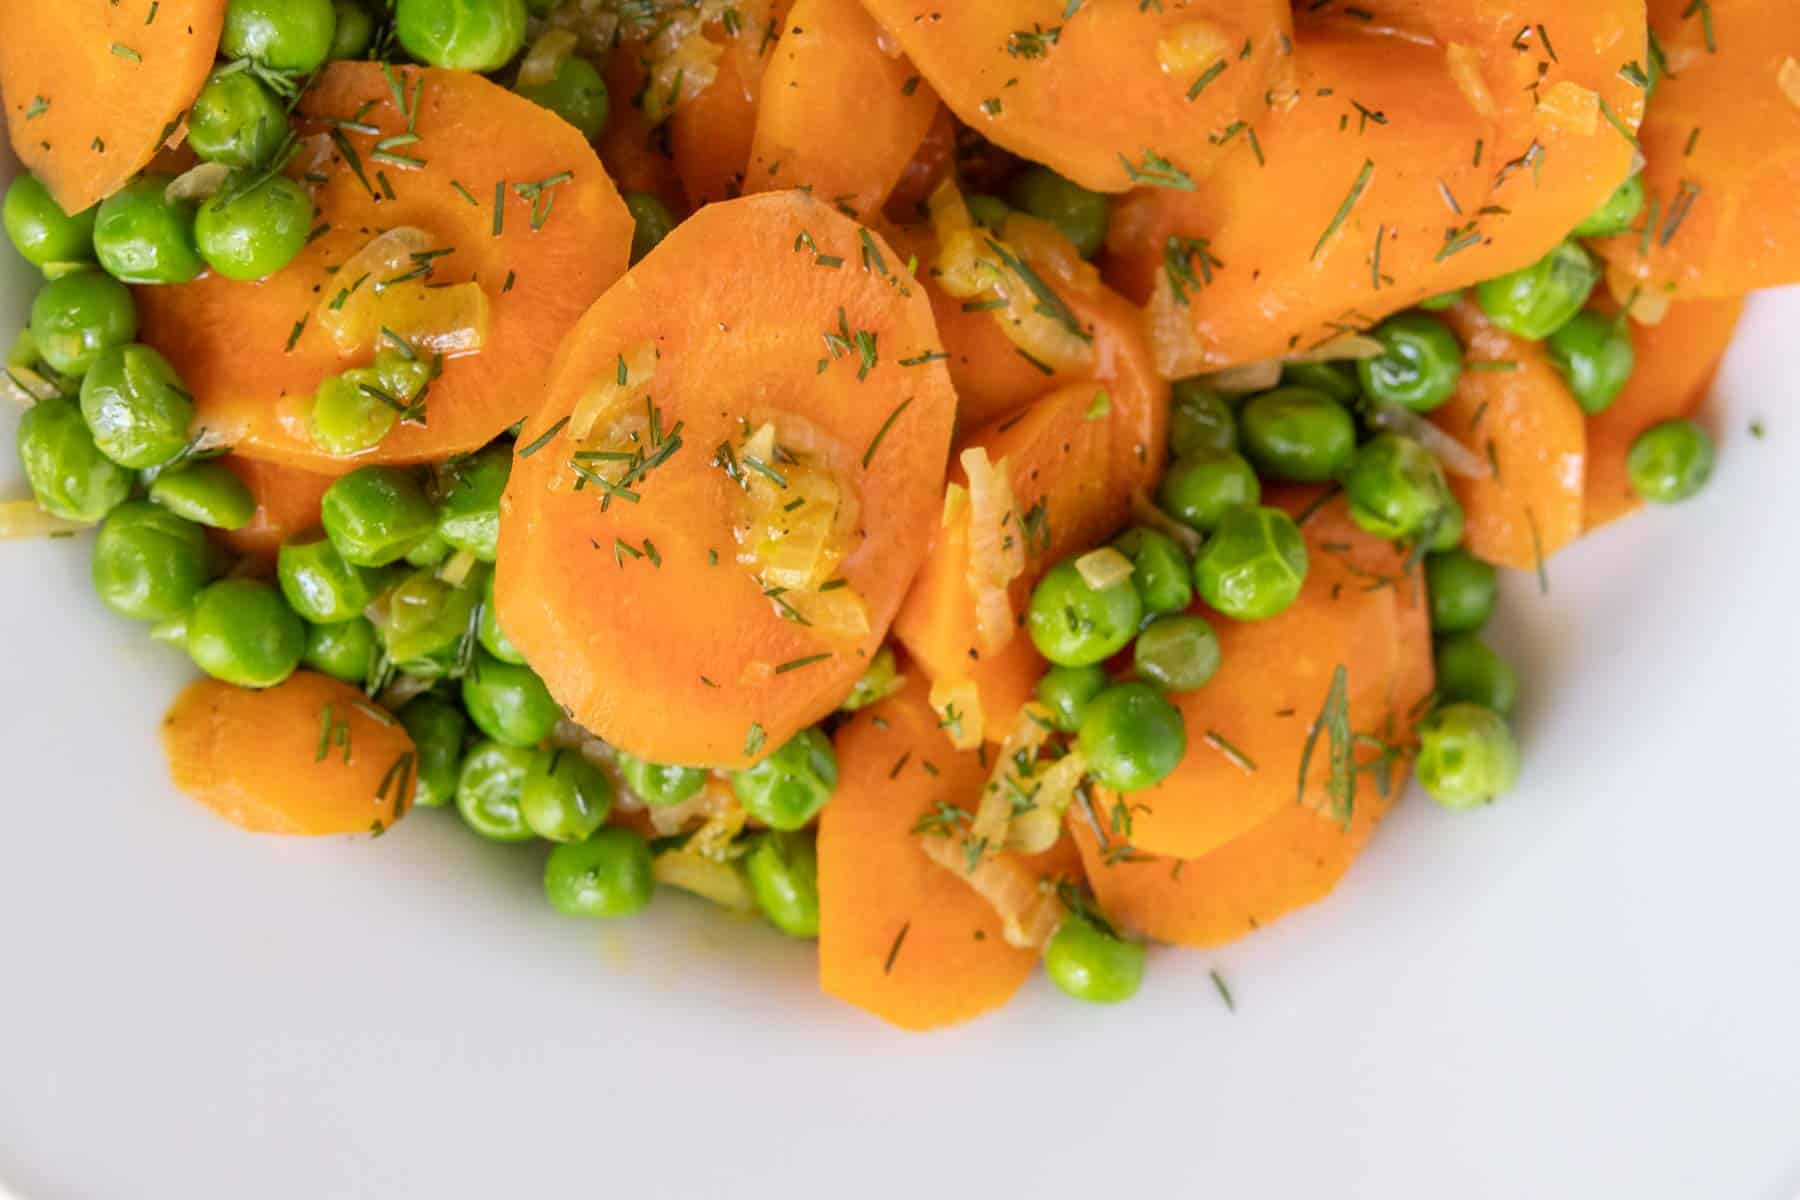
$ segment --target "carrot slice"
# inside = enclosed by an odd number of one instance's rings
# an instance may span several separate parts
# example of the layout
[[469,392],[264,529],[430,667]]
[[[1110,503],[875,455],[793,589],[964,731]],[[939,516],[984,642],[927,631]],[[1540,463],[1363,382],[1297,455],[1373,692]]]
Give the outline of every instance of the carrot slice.
[[867,7],[959,117],[986,138],[1094,190],[1119,193],[1137,185],[1188,186],[1207,175],[1234,126],[1259,123],[1268,113],[1269,95],[1284,71],[1291,23],[1286,0],[1195,0],[1181,5],[1096,3],[1063,6],[1032,0],[984,0],[980,3],[945,4],[940,0],[864,0]]
[[359,689],[319,674],[302,670],[271,690],[251,691],[213,680],[198,680],[180,694],[164,718],[160,734],[176,787],[249,832],[302,835],[381,832],[401,818],[410,804],[414,779],[412,740],[399,722],[373,708]]
[[154,157],[175,131],[214,66],[226,0],[65,0],[54,4],[10,3],[0,7],[0,79],[12,147],[22,163],[41,179],[64,211],[74,213],[87,209],[123,186]]
[[[330,65],[300,103],[310,136],[295,169],[326,174],[314,193],[323,230],[284,271],[255,284],[208,276],[188,284],[137,289],[144,337],[164,352],[196,397],[196,423],[231,442],[244,455],[336,474],[361,463],[430,461],[478,448],[535,409],[556,344],[585,308],[625,270],[633,224],[611,181],[578,131],[547,110],[472,73],[412,68],[387,71],[379,63],[341,62]],[[383,231],[399,227],[422,229],[431,243],[418,267],[434,283],[478,281],[489,309],[486,339],[479,352],[449,359],[430,388],[422,424],[402,422],[376,448],[350,458],[331,457],[310,442],[307,418],[320,381],[373,357],[377,346],[342,351],[320,326],[318,308],[357,283],[331,274]],[[377,151],[378,140],[402,136],[410,123],[419,140]],[[352,119],[377,135],[329,124]],[[402,114],[401,89],[414,121]]]
[[820,816],[818,839],[820,914],[819,961],[822,990],[906,1030],[925,1030],[967,1020],[1006,1003],[1036,967],[1037,955],[1006,944],[996,911],[954,874],[927,857],[913,828],[942,802],[971,812],[989,773],[978,754],[953,750],[926,698],[926,684],[915,677],[901,693],[856,715],[839,729],[834,742],[840,773],[838,789]]
[[1629,479],[1625,461],[1635,438],[1652,426],[1667,420],[1694,415],[1701,406],[1730,342],[1744,306],[1743,298],[1677,302],[1657,326],[1631,326],[1637,365],[1624,391],[1606,411],[1587,419],[1588,456],[1585,495],[1585,527],[1591,530],[1636,510],[1643,505]]
[[1446,314],[1465,346],[1465,368],[1454,396],[1430,417],[1437,426],[1489,464],[1486,471],[1473,477],[1452,472],[1448,480],[1467,515],[1466,545],[1472,553],[1494,564],[1534,570],[1581,534],[1588,449],[1585,416],[1540,344],[1519,339],[1495,327],[1474,303],[1463,302]]
[[882,32],[856,0],[795,0],[761,89],[745,189],[748,193],[806,186],[816,195],[858,217],[878,214],[930,129],[939,109],[936,97],[920,80],[904,56],[884,50]]
[[240,555],[272,557],[287,540],[320,524],[322,496],[335,477],[230,454],[222,463],[244,482],[258,502],[251,521],[236,531],[214,530],[215,539]]
[[[730,39],[719,61],[714,81],[701,93],[676,107],[669,119],[669,147],[675,171],[681,182],[688,209],[741,195],[755,127],[760,81],[752,81],[742,68],[747,52],[740,41],[752,33],[741,28],[737,39]],[[761,41],[762,31],[754,31],[754,36]]]
[[924,220],[927,216],[926,201],[939,184],[952,175],[956,167],[957,126],[948,109],[940,105],[932,124],[903,172],[883,210],[890,221],[904,224]]
[[[939,507],[955,399],[938,350],[928,302],[895,250],[821,201],[794,191],[710,205],[685,223],[589,311],[564,344],[543,410],[526,425],[503,512],[497,594],[501,623],[576,719],[607,740],[652,761],[740,767],[834,709],[875,653],[925,552]],[[821,520],[829,528],[810,558],[775,570],[792,546]],[[638,446],[657,461],[618,487],[630,467],[604,455]]]
[[1646,162],[1647,209],[1636,231],[1607,240],[1600,247],[1613,269],[1613,290],[1622,299],[1638,288],[1682,298],[1719,297],[1800,281],[1800,218],[1791,199],[1800,189],[1800,6],[1756,0],[1650,0],[1650,19],[1668,67],[1653,97],[1640,136]]
[[[640,105],[628,101],[645,93],[649,76],[643,57],[645,49],[641,41],[627,41],[620,44],[608,58],[604,74],[612,102],[606,124],[596,142],[597,153],[620,190],[654,195],[674,210],[681,211],[684,195],[683,183],[669,150],[661,141],[661,131],[646,116]],[[686,108],[685,104],[675,109],[676,117]]]

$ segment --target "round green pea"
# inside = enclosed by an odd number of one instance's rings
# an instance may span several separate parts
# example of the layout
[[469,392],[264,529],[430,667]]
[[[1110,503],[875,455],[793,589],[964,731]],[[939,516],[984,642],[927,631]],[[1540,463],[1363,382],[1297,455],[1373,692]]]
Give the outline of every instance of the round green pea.
[[1609,408],[1626,386],[1635,367],[1635,352],[1628,322],[1588,310],[1580,313],[1546,339],[1545,348],[1552,362],[1564,378],[1584,412],[1594,416]]
[[1248,459],[1266,476],[1296,482],[1325,482],[1347,469],[1356,449],[1356,426],[1349,409],[1324,393],[1305,388],[1283,387],[1251,398],[1240,414],[1241,439]]
[[74,398],[57,397],[39,402],[23,412],[16,431],[16,450],[37,502],[45,511],[64,519],[89,523],[98,522],[130,495],[135,475],[100,452]]
[[1445,496],[1445,504],[1438,520],[1426,536],[1426,549],[1433,553],[1444,553],[1457,549],[1463,541],[1466,530],[1466,510],[1452,493]]
[[149,487],[149,499],[170,511],[203,526],[231,531],[241,529],[253,519],[257,506],[256,497],[239,477],[227,467],[217,461],[199,461],[159,475]]
[[524,0],[397,0],[394,10],[395,29],[401,44],[411,56],[431,66],[477,72],[491,72],[503,66],[522,50],[526,36],[527,11]]
[[1189,379],[1175,382],[1172,389],[1169,422],[1171,452],[1176,458],[1184,458],[1204,449],[1223,451],[1236,450],[1238,438],[1237,420],[1229,404],[1221,394],[1198,380]]
[[1059,990],[1076,1000],[1098,1004],[1115,1004],[1131,999],[1141,988],[1147,954],[1142,944],[1124,940],[1081,915],[1070,912],[1046,948],[1044,960],[1047,975]]
[[41,181],[31,174],[21,173],[9,185],[0,208],[0,221],[16,251],[30,263],[41,268],[53,264],[92,261],[94,257],[93,238],[97,210],[90,208],[74,215],[65,214]]
[[587,841],[557,845],[551,852],[546,863],[544,881],[546,896],[552,907],[564,915],[583,917],[627,917],[647,907],[654,892],[653,855],[644,839],[627,829],[613,827],[602,829]]
[[997,234],[1002,232],[1006,219],[1011,211],[1006,202],[994,196],[980,193],[967,196],[965,202],[971,217],[975,224]]
[[209,548],[202,528],[146,501],[128,501],[115,508],[102,525],[94,544],[91,566],[93,586],[103,602],[116,614],[130,619],[154,622],[166,621],[187,611],[208,580]]
[[1139,593],[1145,615],[1152,616],[1185,611],[1193,602],[1192,563],[1185,551],[1169,536],[1145,527],[1134,527],[1115,539],[1113,545],[1133,563],[1132,583]]
[[381,599],[387,616],[380,630],[388,657],[411,673],[435,678],[457,663],[471,648],[465,643],[480,600],[479,580],[466,581],[461,586],[448,583],[430,569],[418,569],[387,590]]
[[838,770],[833,748],[822,732],[814,727],[799,733],[770,756],[751,767],[736,772],[731,780],[737,800],[753,818],[778,831],[792,831],[804,827],[825,806],[838,782]]
[[1162,616],[1148,624],[1138,636],[1134,645],[1134,665],[1139,676],[1168,691],[1179,692],[1195,690],[1205,685],[1217,671],[1221,661],[1221,650],[1217,636],[1210,624],[1201,617],[1192,615]]
[[812,837],[799,833],[770,833],[757,838],[751,851],[744,861],[747,880],[759,907],[770,922],[784,933],[797,938],[816,938],[819,932],[820,914],[816,844]]
[[460,706],[438,695],[427,693],[408,702],[396,715],[413,740],[416,757],[416,789],[413,802],[420,806],[438,808],[450,804],[456,797],[462,762],[462,749],[467,730],[467,721]]
[[1336,361],[1321,362],[1292,362],[1282,365],[1281,386],[1304,388],[1321,393],[1347,406],[1352,404],[1361,394],[1361,387],[1354,364]]
[[336,624],[308,626],[306,645],[302,660],[304,665],[346,683],[360,684],[367,680],[379,652],[379,638],[373,626],[366,618],[358,618]]
[[1078,745],[1094,778],[1112,791],[1127,792],[1151,787],[1165,779],[1180,764],[1187,747],[1186,729],[1181,712],[1148,683],[1130,682],[1112,686],[1089,702],[1078,729]]
[[1400,434],[1384,433],[1370,440],[1359,449],[1345,484],[1351,517],[1360,528],[1376,536],[1395,541],[1428,534],[1444,514],[1450,495],[1447,481],[1436,458],[1417,440]]
[[220,47],[221,56],[229,59],[248,58],[275,70],[301,73],[313,71],[325,62],[335,39],[336,14],[331,0],[228,0]]
[[511,442],[499,442],[490,445],[472,456],[448,465],[442,476],[442,498],[438,512],[437,534],[453,548],[471,553],[484,562],[492,562],[496,558],[500,515],[500,502],[509,478],[513,460]]
[[384,566],[396,561],[436,531],[436,511],[416,472],[403,468],[387,466],[362,467],[336,480],[322,498],[322,522],[327,536],[347,561],[364,566]]
[[1462,348],[1454,333],[1438,319],[1421,313],[1404,313],[1389,319],[1375,330],[1372,336],[1384,346],[1383,354],[1357,362],[1358,378],[1364,393],[1379,403],[1398,405],[1424,414],[1438,408],[1453,395],[1462,372]]
[[485,839],[507,843],[531,841],[535,835],[522,814],[521,801],[525,780],[535,757],[535,751],[528,748],[484,740],[472,747],[462,761],[455,789],[455,801],[458,812],[469,827]]
[[676,218],[659,198],[647,192],[628,191],[623,196],[626,206],[635,223],[630,252],[630,263],[634,265],[658,246],[676,226]]
[[578,753],[557,750],[537,752],[526,775],[520,798],[520,810],[526,822],[539,837],[556,842],[584,842],[603,825],[612,807],[614,791],[610,778]]
[[451,553],[449,545],[434,532],[406,552],[401,561],[413,567],[435,567],[444,563]]
[[1596,238],[1623,234],[1630,230],[1644,207],[1646,196],[1643,174],[1639,173],[1622,183],[1601,206],[1580,223],[1573,232],[1573,236],[1580,238]]
[[30,332],[41,359],[54,370],[65,375],[84,375],[101,351],[132,342],[137,332],[137,314],[130,288],[98,270],[78,270],[49,281],[38,292],[30,308]]
[[1505,716],[1510,714],[1517,700],[1518,684],[1516,673],[1510,665],[1474,634],[1465,634],[1441,640],[1436,647],[1436,690],[1439,701],[1446,704],[1461,703],[1477,704]]
[[206,267],[195,242],[194,227],[196,207],[192,200],[168,198],[165,193],[171,178],[165,175],[145,175],[104,200],[98,207],[93,236],[95,253],[103,269],[120,281],[133,284],[185,283],[199,276]]
[[1710,480],[1716,464],[1716,450],[1712,438],[1695,422],[1685,419],[1675,419],[1654,426],[1638,436],[1627,455],[1628,478],[1638,495],[1651,503],[1672,504],[1687,500],[1698,494]]
[[1450,310],[1463,299],[1464,292],[1459,289],[1438,294],[1419,301],[1416,307],[1425,312],[1440,312]]
[[606,124],[610,110],[609,93],[603,77],[593,63],[579,56],[569,56],[558,65],[555,76],[548,82],[536,85],[520,85],[516,89],[520,95],[555,113],[577,129],[590,141],[597,137]]
[[1012,207],[1052,224],[1072,242],[1083,259],[1092,258],[1104,244],[1110,217],[1110,199],[1106,195],[1090,191],[1068,180],[1046,167],[1034,165],[1021,172],[1013,181],[1009,195]]
[[134,343],[105,349],[96,358],[81,384],[81,411],[101,451],[125,468],[144,469],[159,466],[179,455],[186,446],[193,413],[192,399],[171,365],[159,352],[146,345]]
[[839,711],[854,712],[879,702],[898,691],[904,685],[904,679],[900,676],[897,660],[891,647],[883,646],[853,686],[850,692],[839,704]]
[[1298,598],[1308,572],[1309,556],[1303,539],[1293,519],[1280,509],[1258,507],[1236,509],[1227,513],[1195,561],[1195,588],[1206,604],[1227,617],[1245,622],[1270,618],[1286,610]]
[[1498,574],[1494,567],[1463,550],[1456,549],[1447,552],[1430,554],[1425,559],[1426,582],[1430,608],[1430,619],[1433,632],[1443,636],[1478,632],[1489,622],[1497,606]]
[[477,650],[474,663],[462,680],[461,692],[465,708],[471,720],[479,730],[493,740],[514,746],[535,746],[549,736],[563,717],[562,709],[551,696],[544,682],[527,666],[505,663]]
[[1205,533],[1215,529],[1226,513],[1234,509],[1259,504],[1261,497],[1261,485],[1255,470],[1243,456],[1234,451],[1202,448],[1180,459],[1167,470],[1158,487],[1158,503],[1169,514],[1189,527]]
[[203,203],[196,218],[195,235],[199,250],[213,270],[226,278],[251,282],[272,275],[289,264],[306,243],[314,211],[311,198],[302,186],[278,174],[243,192],[228,187]]
[[1515,272],[1481,283],[1476,290],[1476,300],[1492,322],[1505,330],[1529,340],[1539,341],[1553,334],[1582,310],[1600,278],[1600,271],[1591,255],[1576,242],[1565,241],[1536,263]]
[[400,409],[416,401],[431,381],[434,366],[416,354],[384,348],[368,366],[351,368],[322,380],[316,389],[309,417],[309,437],[316,446],[334,456],[349,456],[375,447],[401,422]]
[[188,143],[201,159],[237,170],[256,169],[269,161],[279,148],[290,129],[287,111],[273,93],[248,70],[216,71],[196,99],[188,117]]
[[653,763],[620,751],[618,757],[619,766],[627,788],[645,804],[651,807],[667,807],[685,802],[698,794],[708,774],[700,768]]
[[346,622],[362,615],[374,598],[379,577],[375,571],[347,562],[326,537],[308,541],[292,540],[283,545],[277,554],[277,580],[283,596],[296,613],[308,622],[324,625]]
[[1143,601],[1128,578],[1104,589],[1095,589],[1082,577],[1074,559],[1066,559],[1052,568],[1034,588],[1027,607],[1026,628],[1033,643],[1044,657],[1058,666],[1085,666],[1103,661],[1129,644],[1143,616]]
[[374,19],[361,0],[334,0],[335,27],[328,57],[332,62],[362,58],[371,47],[375,33]]
[[298,666],[306,648],[305,624],[287,605],[274,586],[251,579],[225,579],[209,585],[196,596],[187,623],[187,648],[195,663],[210,676],[249,689],[271,687],[287,679]]
[[1079,730],[1082,718],[1089,704],[1112,684],[1104,668],[1097,664],[1080,667],[1052,667],[1040,680],[1035,689],[1036,700],[1049,710],[1051,724],[1061,732],[1073,734]]
[[485,582],[481,612],[478,622],[477,639],[482,648],[501,662],[522,666],[527,660],[505,634],[499,624],[494,596],[494,574],[490,573]]
[[1486,804],[1509,791],[1516,784],[1521,764],[1519,749],[1504,716],[1475,704],[1457,703],[1436,710],[1418,728],[1419,748],[1415,765],[1416,777],[1433,799],[1448,809],[1466,809]]

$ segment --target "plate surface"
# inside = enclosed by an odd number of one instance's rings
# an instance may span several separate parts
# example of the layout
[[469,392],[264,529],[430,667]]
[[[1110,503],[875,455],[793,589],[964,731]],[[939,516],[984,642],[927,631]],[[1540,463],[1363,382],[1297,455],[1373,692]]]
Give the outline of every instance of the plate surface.
[[[1800,784],[1786,756],[1800,730],[1800,523],[1784,506],[1800,476],[1800,291],[1756,300],[1718,389],[1722,474],[1695,504],[1626,522],[1553,561],[1550,594],[1514,579],[1503,638],[1523,675],[1527,776],[1517,795],[1480,814],[1447,815],[1416,796],[1400,809],[1334,900],[1216,954],[1157,951],[1141,998],[1115,1011],[1078,1007],[1038,980],[1004,1013],[935,1037],[904,1037],[817,994],[809,949],[670,895],[638,922],[606,928],[555,918],[538,895],[539,851],[482,846],[447,813],[420,812],[382,840],[289,841],[243,836],[170,789],[155,741],[158,716],[189,671],[182,658],[105,613],[87,585],[86,541],[0,545],[0,742],[6,822],[0,845],[0,1175],[23,1197],[409,1198],[616,1192],[628,1196],[1095,1196],[1192,1185],[1221,1196],[1789,1197],[1800,1187],[1800,939]],[[17,327],[32,285],[5,252],[0,331]],[[0,497],[23,494],[17,462],[0,452]],[[1237,997],[1228,1012],[1207,974],[1216,966]]]

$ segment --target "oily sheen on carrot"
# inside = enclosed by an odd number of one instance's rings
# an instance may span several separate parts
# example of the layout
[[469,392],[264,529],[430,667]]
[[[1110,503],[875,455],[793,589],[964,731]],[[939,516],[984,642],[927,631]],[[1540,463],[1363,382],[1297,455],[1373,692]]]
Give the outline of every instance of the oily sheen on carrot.
[[[564,345],[542,410],[526,425],[503,509],[497,594],[501,623],[576,719],[608,741],[651,761],[735,767],[757,759],[833,709],[876,651],[924,554],[940,507],[955,400],[923,292],[892,248],[821,201],[794,191],[710,205],[685,223],[586,314]],[[744,467],[746,438],[773,425],[778,446],[810,446],[800,457],[837,478],[855,524],[845,534],[833,589],[807,598],[783,595],[740,558],[740,509],[747,494],[797,470],[780,461]],[[678,435],[681,446],[631,486],[636,503],[574,486],[574,452],[562,423],[583,401],[653,352],[653,373],[631,413],[653,404],[664,443]],[[833,599],[860,598],[867,619],[864,633],[832,632],[794,618]]]
[[258,505],[250,522],[236,531],[214,530],[216,539],[238,554],[271,558],[287,540],[319,525],[323,494],[336,477],[231,454],[221,461],[249,488]]
[[60,0],[51,4],[13,3],[0,4],[0,86],[11,143],[19,161],[38,176],[67,213],[83,211],[119,189],[150,161],[175,131],[214,66],[226,0]]
[[818,838],[820,987],[827,993],[903,1029],[924,1030],[965,1021],[1006,1003],[1036,967],[1036,954],[1006,944],[996,912],[961,879],[926,856],[913,827],[941,802],[972,810],[989,773],[977,753],[953,750],[927,700],[927,685],[915,675],[902,693],[855,715],[838,730],[834,743],[840,770],[839,788],[820,816]]
[[641,106],[626,99],[643,95],[649,81],[642,41],[627,41],[620,44],[608,58],[604,74],[612,102],[607,122],[596,141],[597,152],[606,170],[621,191],[651,193],[677,212],[683,207],[684,185],[671,153],[675,127],[669,127],[670,142],[664,142],[664,130],[650,123]]
[[[682,186],[687,209],[741,195],[756,121],[757,99],[766,58],[744,47],[744,38],[762,39],[761,31],[740,30],[736,38],[726,38],[718,31],[726,46],[717,64],[717,75],[704,91],[679,103],[669,118],[669,151]],[[756,63],[756,75],[746,72],[747,61]]]
[[[189,284],[137,289],[144,338],[164,352],[196,397],[196,424],[231,442],[240,454],[334,474],[365,463],[433,461],[478,448],[537,408],[554,348],[579,316],[625,269],[633,223],[612,183],[580,133],[551,112],[474,74],[419,68],[386,71],[377,63],[341,62],[329,66],[299,104],[305,141],[295,169],[327,176],[314,190],[322,231],[287,268],[263,282],[241,283],[210,275]],[[308,437],[308,413],[320,380],[373,358],[374,346],[359,354],[341,353],[311,315],[334,292],[354,283],[331,273],[384,231],[405,225],[431,236],[430,283],[479,282],[490,306],[487,339],[480,352],[449,359],[430,389],[422,423],[403,422],[374,449],[343,459],[322,452]],[[417,166],[382,160],[374,144],[407,129],[395,85],[405,87],[418,139],[397,152]],[[377,135],[329,124],[353,118]],[[348,159],[333,142],[333,132],[352,148]]]
[[179,695],[162,722],[161,737],[175,786],[231,822],[251,832],[296,835],[319,835],[380,832],[402,817],[411,803],[413,742],[403,727],[390,717],[379,718],[360,690],[314,672],[300,671],[275,688],[257,692],[212,680],[197,680]]

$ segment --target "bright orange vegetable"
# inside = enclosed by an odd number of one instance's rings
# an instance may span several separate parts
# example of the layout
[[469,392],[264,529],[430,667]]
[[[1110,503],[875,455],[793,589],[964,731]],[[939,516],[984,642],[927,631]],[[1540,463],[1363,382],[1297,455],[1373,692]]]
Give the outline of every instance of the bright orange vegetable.
[[231,455],[221,461],[248,486],[257,501],[257,510],[249,523],[235,531],[214,531],[219,541],[238,554],[271,558],[287,540],[319,525],[322,496],[335,477],[266,461]]
[[[688,210],[741,195],[755,127],[760,80],[753,82],[741,67],[748,54],[738,39],[728,39],[713,82],[701,93],[677,106],[669,118],[669,146],[676,173],[680,178]],[[762,31],[740,30],[739,39],[752,36],[761,41]]]
[[[672,211],[683,212],[684,186],[673,159],[661,140],[661,134],[646,117],[640,105],[631,100],[643,94],[649,77],[643,58],[644,44],[629,40],[614,48],[604,72],[611,100],[608,120],[595,145],[606,170],[621,191],[650,193],[663,201]],[[681,105],[669,119],[674,120],[687,105]]]
[[1792,198],[1800,191],[1800,6],[1780,0],[1650,0],[1650,19],[1668,67],[1653,97],[1640,136],[1646,161],[1647,209],[1635,232],[1607,240],[1601,248],[1613,267],[1613,289],[1622,299],[1637,288],[1681,298],[1722,297],[1800,281],[1800,218]]
[[[300,104],[313,136],[297,165],[328,174],[314,196],[326,228],[287,269],[257,284],[208,276],[189,284],[137,289],[144,338],[164,352],[196,397],[196,424],[231,442],[240,454],[331,473],[365,462],[427,462],[478,448],[534,410],[555,346],[586,306],[625,270],[632,220],[592,150],[573,127],[534,103],[470,73],[408,68],[393,74],[406,85],[418,139],[402,152],[425,165],[409,169],[374,157],[374,136],[338,128],[357,155],[351,164],[333,149],[320,121],[351,116],[391,137],[408,127],[380,64],[341,61],[328,67]],[[400,226],[421,228],[445,254],[430,259],[433,282],[480,282],[491,313],[482,351],[449,360],[430,387],[423,424],[400,423],[375,449],[346,459],[328,456],[310,442],[307,416],[321,380],[373,357],[376,347],[343,353],[319,327],[318,306],[353,283],[331,274],[382,231]],[[497,188],[505,203],[500,236],[494,236]],[[382,199],[381,178],[389,182],[397,199]],[[518,190],[544,180],[536,195]]]
[[901,224],[926,220],[926,202],[931,194],[956,168],[957,125],[949,110],[940,104],[933,122],[887,201],[884,213],[890,221]]
[[83,211],[119,189],[144,167],[173,135],[214,65],[226,0],[61,0],[52,4],[8,3],[0,6],[0,81],[12,146],[20,161],[41,179],[66,213]]
[[1466,547],[1475,555],[1498,565],[1534,570],[1581,534],[1588,453],[1585,416],[1540,344],[1519,339],[1493,326],[1475,304],[1464,301],[1446,314],[1465,346],[1465,368],[1454,396],[1430,417],[1438,427],[1490,464],[1487,472],[1474,478],[1452,472],[1448,479],[1467,516]]
[[1283,82],[1291,27],[1287,0],[1191,0],[1186,4],[1088,3],[1077,8],[1031,0],[987,0],[949,5],[937,0],[864,0],[868,8],[957,115],[984,137],[1092,189],[1120,193],[1149,178],[1204,179],[1235,123],[1259,124],[1268,114],[1270,93]]
[[1677,302],[1658,325],[1630,327],[1637,357],[1635,369],[1625,389],[1609,409],[1587,419],[1588,452],[1585,497],[1585,526],[1591,530],[1636,510],[1642,503],[1631,485],[1626,467],[1627,454],[1639,434],[1654,425],[1673,418],[1693,416],[1703,403],[1745,305],[1740,297],[1726,300]]
[[[732,766],[754,760],[833,709],[874,655],[927,548],[940,505],[955,399],[923,292],[894,249],[820,200],[794,191],[746,198],[701,209],[587,313],[562,348],[543,410],[526,425],[503,511],[497,593],[501,624],[575,718],[608,741],[651,761]],[[628,485],[641,502],[609,501],[592,479],[578,492],[570,454],[613,453],[634,444],[649,454],[677,436],[681,445]],[[813,528],[816,517],[829,532],[798,564],[784,547],[808,545],[804,534],[768,530]],[[617,482],[624,464],[590,457],[573,463]],[[638,426],[654,404],[662,439]],[[784,503],[789,483],[803,503],[790,518]]]
[[304,670],[274,688],[256,692],[213,680],[199,680],[181,692],[162,722],[162,741],[176,787],[249,832],[312,835],[380,832],[404,816],[410,804],[415,776],[412,740],[399,722],[375,709],[356,687]]

